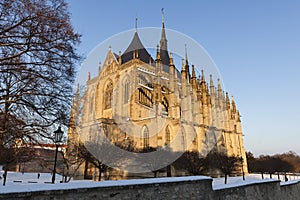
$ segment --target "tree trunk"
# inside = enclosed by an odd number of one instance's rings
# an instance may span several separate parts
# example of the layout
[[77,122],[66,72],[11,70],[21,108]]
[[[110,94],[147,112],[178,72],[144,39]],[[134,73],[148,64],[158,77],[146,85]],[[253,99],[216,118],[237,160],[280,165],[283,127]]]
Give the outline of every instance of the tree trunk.
[[270,179],[272,179],[272,173],[270,173]]
[[261,173],[262,179],[264,179],[264,175],[262,171]]
[[3,178],[3,186],[7,185],[6,184],[7,174],[7,167],[5,167],[5,170],[3,176],[4,180]]
[[84,179],[88,179],[88,161],[85,161],[85,165],[84,168],[85,166],[84,171]]
[[285,181],[286,183],[288,180],[286,173],[284,173]]
[[168,165],[167,168],[167,177],[171,177],[172,176],[171,173],[171,165]]
[[157,178],[157,172],[159,171],[154,171],[154,177]]
[[227,174],[225,174],[225,184],[227,184]]
[[101,165],[99,168],[99,172],[98,181],[101,181],[101,173],[102,175]]

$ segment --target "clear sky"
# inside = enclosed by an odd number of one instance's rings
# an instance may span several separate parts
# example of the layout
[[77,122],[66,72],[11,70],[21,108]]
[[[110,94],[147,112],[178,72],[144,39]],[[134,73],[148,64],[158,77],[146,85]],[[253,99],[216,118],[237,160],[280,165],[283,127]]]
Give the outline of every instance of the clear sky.
[[241,1],[237,0],[225,1],[161,1],[157,0],[151,1],[110,1],[88,0],[68,0],[72,17],[72,22],[76,30],[83,35],[79,50],[82,55],[87,56],[90,51],[100,43],[115,34],[134,28],[135,24],[135,19],[137,15],[139,27],[161,27],[161,8],[165,9],[165,21],[166,27],[186,34],[202,45],[210,55],[216,64],[222,76],[225,85],[230,95],[234,95],[237,106],[242,116],[242,121],[246,151],[251,151],[256,155],[282,153],[292,150],[300,154],[300,65],[300,1],[285,1],[267,0]]

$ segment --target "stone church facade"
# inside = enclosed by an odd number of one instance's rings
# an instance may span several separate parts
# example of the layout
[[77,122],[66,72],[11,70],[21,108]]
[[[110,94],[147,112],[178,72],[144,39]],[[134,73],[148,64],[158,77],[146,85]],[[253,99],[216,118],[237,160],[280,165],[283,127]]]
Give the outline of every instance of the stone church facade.
[[[158,149],[167,147],[173,151],[196,151],[204,156],[213,149],[225,153],[229,156],[237,156],[243,158],[243,169],[247,174],[247,167],[245,151],[243,143],[243,135],[239,111],[237,109],[233,97],[230,99],[228,93],[223,91],[219,79],[215,87],[211,74],[207,83],[204,72],[196,76],[195,67],[189,63],[187,55],[183,58],[181,67],[175,67],[172,53],[168,51],[164,19],[161,32],[160,44],[157,48],[155,59],[151,56],[143,45],[136,29],[132,40],[124,53],[115,54],[110,47],[106,56],[103,66],[99,67],[98,76],[91,78],[89,74],[81,105],[79,125],[84,131],[80,139],[86,141],[95,141],[99,136],[98,132],[102,132],[111,143],[120,144],[131,141],[132,148],[141,150],[149,148]],[[74,144],[74,130],[69,128],[69,150]],[[79,169],[77,173],[82,174],[88,170],[92,171],[85,162]],[[71,114],[71,123],[74,123],[74,113],[79,111],[74,100],[73,110]],[[98,128],[92,128],[96,122]]]

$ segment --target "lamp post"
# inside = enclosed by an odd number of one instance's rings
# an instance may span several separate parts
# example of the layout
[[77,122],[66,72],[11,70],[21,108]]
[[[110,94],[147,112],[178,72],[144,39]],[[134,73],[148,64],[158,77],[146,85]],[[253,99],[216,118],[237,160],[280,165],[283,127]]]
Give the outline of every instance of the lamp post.
[[244,182],[245,180],[245,176],[243,164],[243,159],[244,161],[243,157],[240,157],[241,164],[242,170],[242,175]]
[[57,161],[58,149],[59,145],[57,144],[60,143],[62,141],[63,131],[62,132],[60,125],[56,131],[54,131],[55,138],[55,142],[54,140],[56,147],[55,158],[53,171],[52,176],[52,184],[56,183],[55,182],[56,166]]

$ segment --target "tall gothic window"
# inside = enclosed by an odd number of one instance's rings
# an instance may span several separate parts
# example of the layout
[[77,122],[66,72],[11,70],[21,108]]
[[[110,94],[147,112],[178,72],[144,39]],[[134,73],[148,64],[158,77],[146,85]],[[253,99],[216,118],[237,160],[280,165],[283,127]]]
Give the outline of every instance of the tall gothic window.
[[111,108],[112,104],[112,99],[113,89],[113,85],[111,81],[106,85],[106,86],[104,94],[104,108],[107,109]]
[[139,102],[140,103],[146,106],[151,107],[153,106],[152,95],[151,91],[145,88],[138,88]]
[[149,130],[147,126],[143,126],[142,130],[142,134],[143,146],[144,149],[149,147]]
[[169,125],[168,127],[167,125],[165,132],[165,145],[169,145],[171,140],[170,131]]
[[125,82],[124,91],[124,102],[125,104],[128,103],[129,99],[129,89],[130,83],[127,79]]

